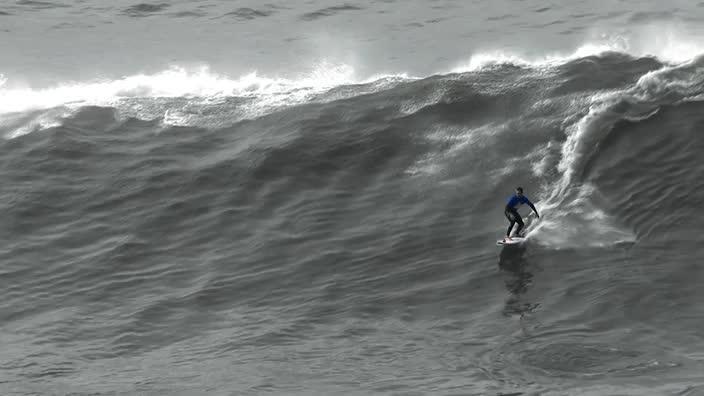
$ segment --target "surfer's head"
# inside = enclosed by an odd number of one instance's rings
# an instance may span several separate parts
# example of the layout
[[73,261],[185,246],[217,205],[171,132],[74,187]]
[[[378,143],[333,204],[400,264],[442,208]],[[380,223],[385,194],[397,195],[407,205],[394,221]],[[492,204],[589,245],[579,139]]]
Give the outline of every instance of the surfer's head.
[[516,195],[521,196],[523,193],[523,188],[521,187],[517,187],[516,190]]

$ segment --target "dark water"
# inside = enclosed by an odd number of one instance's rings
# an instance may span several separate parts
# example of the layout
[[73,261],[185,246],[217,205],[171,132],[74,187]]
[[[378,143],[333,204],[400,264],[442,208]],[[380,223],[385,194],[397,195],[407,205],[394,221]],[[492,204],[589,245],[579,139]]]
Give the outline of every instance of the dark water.
[[[0,7],[16,57],[1,62],[5,85],[0,86],[0,214],[0,342],[0,393],[11,395],[217,394],[358,395],[704,395],[704,359],[701,222],[704,137],[704,61],[695,50],[696,33],[672,35],[641,52],[630,45],[591,42],[566,52],[531,56],[499,49],[506,34],[497,34],[496,52],[469,52],[463,67],[447,60],[445,72],[422,74],[382,68],[366,77],[349,64],[328,59],[298,76],[258,73],[232,78],[228,72],[186,67],[140,72],[159,63],[160,51],[178,42],[165,37],[177,20],[227,17],[263,30],[288,14],[292,31],[314,30],[310,25],[333,18],[343,26],[379,7],[403,14],[389,20],[392,26],[421,15],[422,5],[410,2],[404,14],[396,3],[233,6],[230,2],[114,3],[16,1]],[[65,80],[46,84],[61,71],[42,71],[29,54],[54,38],[30,48],[17,46],[27,38],[14,32],[48,23],[74,23],[78,14],[86,24],[112,21],[100,34],[147,25],[165,41],[150,58],[136,49],[122,77],[96,78],[101,62],[91,62],[90,39],[82,43],[84,80],[68,73]],[[703,7],[642,10],[635,1],[580,16],[578,6],[521,4],[512,9],[486,4],[474,29],[509,31],[526,8],[535,8],[531,24],[557,18],[561,29],[584,30],[619,10],[629,29],[669,29],[673,20],[692,21]],[[495,247],[507,224],[502,212],[505,198],[520,184],[541,212],[540,220],[530,217],[529,241],[521,247]],[[447,1],[424,7],[449,19],[467,10],[467,4]],[[407,26],[432,41],[436,32],[424,24]],[[436,53],[429,63],[442,62],[446,48],[423,48],[422,53]],[[536,38],[558,34],[538,27],[525,33]],[[277,47],[261,44],[262,59],[275,57]],[[235,42],[236,52],[254,51],[255,44]],[[399,48],[378,61],[390,67]],[[46,54],[46,63],[62,62],[55,54]],[[214,37],[219,26],[203,22]],[[380,38],[379,51],[394,40]]]

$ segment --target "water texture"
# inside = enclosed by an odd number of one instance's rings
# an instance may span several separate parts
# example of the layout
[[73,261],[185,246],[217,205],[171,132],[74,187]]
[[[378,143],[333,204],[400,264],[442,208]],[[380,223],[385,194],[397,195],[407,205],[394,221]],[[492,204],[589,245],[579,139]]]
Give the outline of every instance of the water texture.
[[[703,283],[701,216],[704,138],[704,63],[701,26],[704,8],[692,2],[539,3],[534,1],[463,2],[459,1],[276,2],[182,1],[25,1],[0,4],[0,315],[0,393],[4,395],[335,395],[704,395]],[[518,247],[495,246],[507,227],[502,205],[518,184],[535,203],[542,217],[528,216],[528,242]]]

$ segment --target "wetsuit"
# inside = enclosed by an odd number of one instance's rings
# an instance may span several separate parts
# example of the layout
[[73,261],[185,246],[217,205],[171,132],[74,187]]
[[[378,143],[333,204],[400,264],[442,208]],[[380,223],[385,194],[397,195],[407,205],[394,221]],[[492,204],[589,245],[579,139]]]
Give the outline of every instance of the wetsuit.
[[520,232],[524,226],[524,224],[521,215],[517,212],[517,207],[523,204],[527,204],[531,209],[537,213],[537,211],[534,206],[527,197],[523,196],[514,195],[510,197],[505,207],[505,211],[504,213],[510,223],[507,232],[506,236],[509,237],[513,228],[517,222],[518,226],[516,234],[520,234]]

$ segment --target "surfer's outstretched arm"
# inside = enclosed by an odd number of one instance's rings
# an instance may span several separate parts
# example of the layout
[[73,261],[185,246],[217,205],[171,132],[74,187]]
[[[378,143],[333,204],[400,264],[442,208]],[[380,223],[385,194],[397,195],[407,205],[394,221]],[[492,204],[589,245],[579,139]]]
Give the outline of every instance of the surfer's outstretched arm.
[[533,210],[538,218],[540,217],[537,210],[532,202],[528,201],[528,203],[529,207]]

